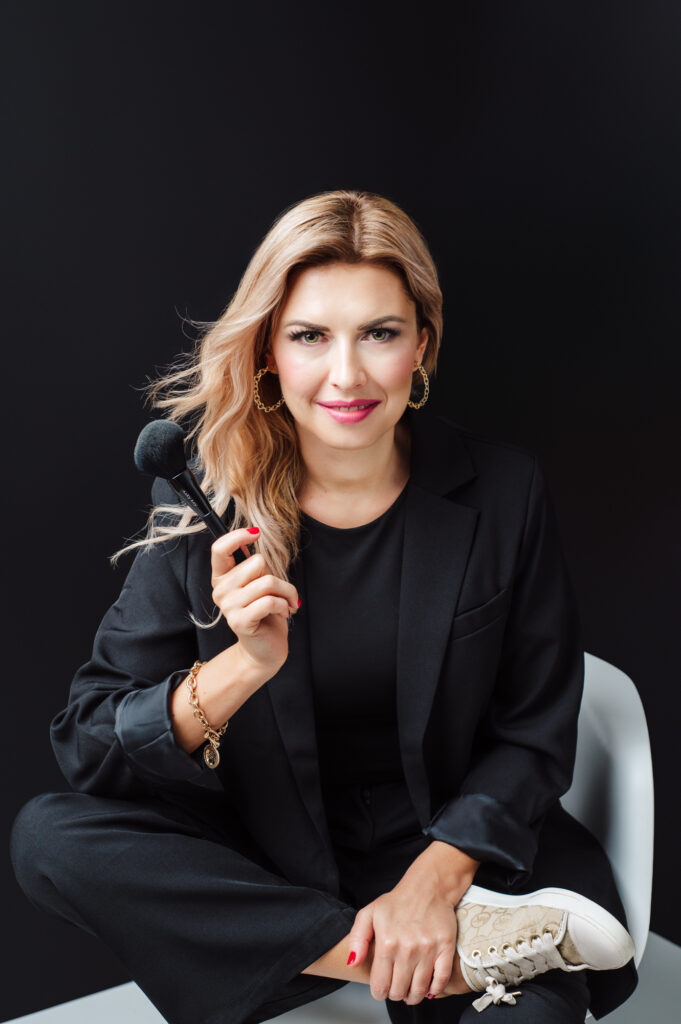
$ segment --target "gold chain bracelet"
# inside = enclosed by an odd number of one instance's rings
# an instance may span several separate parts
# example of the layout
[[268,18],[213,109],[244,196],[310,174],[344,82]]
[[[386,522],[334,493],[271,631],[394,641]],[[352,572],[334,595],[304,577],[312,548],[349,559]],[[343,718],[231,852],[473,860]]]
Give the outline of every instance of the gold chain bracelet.
[[218,748],[219,743],[228,726],[228,720],[217,730],[212,729],[199,705],[196,690],[196,678],[199,671],[204,662],[196,660],[186,681],[190,692],[189,701],[193,708],[193,714],[202,724],[205,728],[205,735],[207,742],[204,748],[204,759],[207,766],[213,769],[217,767],[220,760]]

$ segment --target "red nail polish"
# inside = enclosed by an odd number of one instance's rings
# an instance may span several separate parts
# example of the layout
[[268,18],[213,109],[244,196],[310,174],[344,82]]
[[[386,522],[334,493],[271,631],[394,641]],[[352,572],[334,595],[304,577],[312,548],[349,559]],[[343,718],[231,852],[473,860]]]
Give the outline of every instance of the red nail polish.
[[432,994],[428,993],[427,996],[428,999],[432,999],[435,998],[434,994]]
[[259,528],[255,527],[253,528],[248,528],[248,532],[252,534],[260,533]]
[[351,952],[348,958],[347,964],[348,966],[352,964],[356,958],[356,956],[355,951]]
[[299,597],[298,599],[298,607],[300,607],[302,603],[301,599]]

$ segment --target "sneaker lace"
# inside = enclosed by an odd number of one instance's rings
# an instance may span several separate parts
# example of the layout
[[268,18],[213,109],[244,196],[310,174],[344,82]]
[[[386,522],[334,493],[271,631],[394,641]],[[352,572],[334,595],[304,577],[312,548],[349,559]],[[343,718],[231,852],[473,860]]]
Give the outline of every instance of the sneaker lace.
[[[486,992],[472,1003],[479,1013],[492,1003],[496,1004],[503,1003],[515,1004],[515,996],[522,995],[520,991],[510,993],[506,991],[506,985],[514,985],[554,968],[566,969],[567,965],[556,946],[553,934],[547,930],[540,936],[533,936],[530,942],[522,938],[515,947],[509,945],[502,948],[501,954],[492,946],[487,953],[485,965],[472,969],[477,981],[486,983]],[[472,956],[474,960],[482,956],[480,951],[474,950]]]

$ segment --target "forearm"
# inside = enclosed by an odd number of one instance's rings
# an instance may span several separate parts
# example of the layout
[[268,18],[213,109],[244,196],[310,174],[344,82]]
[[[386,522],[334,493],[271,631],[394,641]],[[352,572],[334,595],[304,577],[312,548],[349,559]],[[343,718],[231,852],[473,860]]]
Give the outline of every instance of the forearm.
[[433,840],[412,863],[403,877],[410,876],[420,883],[434,885],[443,896],[453,907],[457,906],[462,895],[472,883],[476,872],[481,862],[473,858],[452,844],[438,840]]
[[[212,728],[217,729],[232,717],[251,695],[269,679],[243,651],[237,642],[202,665],[196,677],[196,693],[199,705]],[[194,708],[189,702],[189,689],[184,679],[175,689],[171,697],[170,706],[174,735],[177,742],[186,752],[191,753],[205,741],[205,726],[194,716]]]

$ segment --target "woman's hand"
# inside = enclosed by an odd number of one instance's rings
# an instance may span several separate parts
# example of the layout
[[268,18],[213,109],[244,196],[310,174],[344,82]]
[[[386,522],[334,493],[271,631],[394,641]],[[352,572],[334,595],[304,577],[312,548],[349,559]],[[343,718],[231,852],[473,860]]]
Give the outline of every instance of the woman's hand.
[[212,584],[212,599],[223,613],[230,628],[237,637],[239,646],[248,657],[271,678],[285,662],[288,655],[288,617],[298,610],[298,594],[294,585],[269,573],[264,557],[260,552],[253,554],[237,565],[233,553],[239,547],[248,555],[247,544],[252,544],[257,537],[250,533],[246,527],[230,532],[215,540],[211,546]]
[[457,918],[450,901],[443,896],[436,885],[424,885],[423,877],[407,873],[395,887],[358,911],[349,938],[350,948],[357,955],[354,964],[363,963],[373,938],[375,942],[369,985],[374,1000],[405,1000],[412,1005],[421,1002],[430,991],[435,997],[470,991],[465,982],[452,977],[456,952]]

